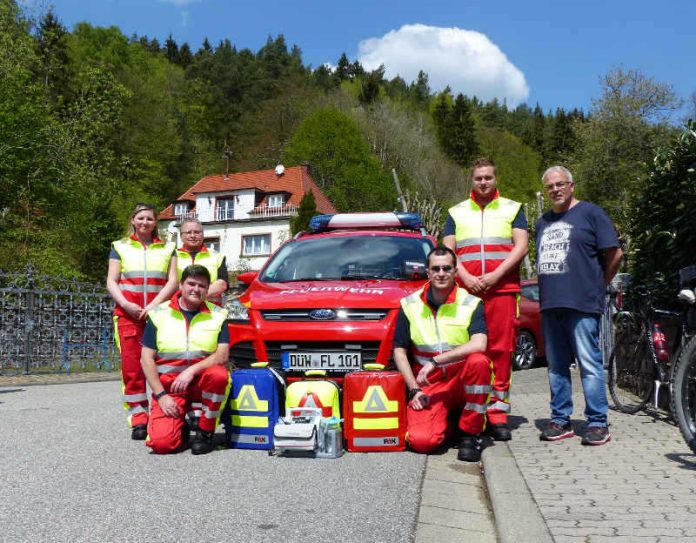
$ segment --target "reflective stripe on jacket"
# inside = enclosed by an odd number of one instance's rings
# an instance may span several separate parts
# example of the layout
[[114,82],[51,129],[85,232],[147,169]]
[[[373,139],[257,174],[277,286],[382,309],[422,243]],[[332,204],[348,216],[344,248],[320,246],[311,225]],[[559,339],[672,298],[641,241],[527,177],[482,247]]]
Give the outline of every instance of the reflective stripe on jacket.
[[437,314],[433,314],[431,307],[426,302],[426,291],[427,286],[402,299],[401,305],[409,322],[410,336],[412,343],[412,349],[413,361],[423,365],[428,362],[437,355],[469,342],[469,328],[474,311],[482,301],[461,288],[455,288],[446,301],[437,309]]
[[[149,246],[145,246],[138,240],[131,237],[113,242],[112,246],[120,258],[121,273],[118,283],[120,289],[127,300],[144,307],[151,302],[167,283],[169,265],[175,245],[171,243],[166,243],[156,238]],[[119,316],[127,316],[127,314],[121,307],[117,305],[114,313]]]
[[[473,197],[449,209],[450,214],[455,224],[456,255],[470,274],[477,276],[494,271],[507,257],[514,247],[512,236],[512,224],[521,207],[521,203],[497,196],[482,209]],[[519,268],[515,268],[503,277],[490,294],[497,292],[519,292]]]
[[177,374],[182,372],[188,367],[202,360],[217,350],[219,333],[226,322],[227,314],[225,310],[206,301],[197,314],[196,313],[189,323],[179,307],[177,294],[170,301],[160,305],[148,314],[157,331],[156,342],[157,351],[155,360],[159,374]]

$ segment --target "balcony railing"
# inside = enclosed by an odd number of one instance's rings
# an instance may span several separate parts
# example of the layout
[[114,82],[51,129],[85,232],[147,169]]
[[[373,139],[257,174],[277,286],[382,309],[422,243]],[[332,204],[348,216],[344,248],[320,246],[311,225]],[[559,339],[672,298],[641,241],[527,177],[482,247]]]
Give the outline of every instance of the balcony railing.
[[298,212],[297,206],[290,204],[283,205],[285,206],[270,207],[266,205],[256,207],[248,213],[249,215],[255,218],[275,217],[292,216],[296,216]]
[[234,209],[224,208],[218,208],[202,213],[196,211],[192,211],[182,214],[176,216],[178,223],[186,219],[193,218],[200,220],[202,223],[219,222],[224,222],[236,220],[278,217],[285,217],[296,216],[298,212],[297,206],[290,204],[282,206],[270,207],[266,205],[255,207],[246,214],[237,211],[236,215]]

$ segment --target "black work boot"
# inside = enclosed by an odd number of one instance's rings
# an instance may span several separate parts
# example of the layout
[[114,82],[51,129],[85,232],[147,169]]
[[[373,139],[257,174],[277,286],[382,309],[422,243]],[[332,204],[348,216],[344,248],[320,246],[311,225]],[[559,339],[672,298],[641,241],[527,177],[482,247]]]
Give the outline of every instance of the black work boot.
[[496,424],[491,426],[491,431],[494,441],[507,441],[511,440],[511,432],[507,424]]
[[460,461],[471,462],[479,462],[481,455],[481,441],[479,436],[470,435],[470,434],[463,433],[459,446],[458,458]]
[[132,428],[131,436],[132,440],[145,440],[147,436],[147,425],[137,425]]
[[214,449],[213,436],[214,438],[214,432],[208,432],[204,431],[199,428],[196,432],[196,435],[191,445],[191,451],[193,455],[206,454],[210,452]]

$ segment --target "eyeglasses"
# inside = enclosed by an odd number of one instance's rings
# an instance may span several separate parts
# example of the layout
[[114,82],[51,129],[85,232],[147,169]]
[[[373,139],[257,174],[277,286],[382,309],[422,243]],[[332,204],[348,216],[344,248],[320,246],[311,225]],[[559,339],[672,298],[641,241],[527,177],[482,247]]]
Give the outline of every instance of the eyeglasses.
[[453,270],[453,266],[445,265],[447,266],[432,266],[430,267],[430,271],[437,273],[442,271],[443,272],[449,273]]
[[548,184],[544,186],[544,187],[547,192],[551,192],[555,190],[563,190],[568,186],[572,184],[571,182],[567,181],[563,182],[559,182],[552,184]]

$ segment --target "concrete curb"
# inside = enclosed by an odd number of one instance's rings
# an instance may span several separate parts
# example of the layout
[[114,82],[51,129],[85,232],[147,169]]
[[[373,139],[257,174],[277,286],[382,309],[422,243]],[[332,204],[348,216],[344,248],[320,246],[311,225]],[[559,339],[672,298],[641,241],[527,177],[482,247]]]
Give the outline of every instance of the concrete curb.
[[485,479],[495,519],[495,525],[499,543],[553,543],[554,539],[523,477],[515,459],[507,443],[498,441],[494,446],[487,447],[482,454],[482,459]]

